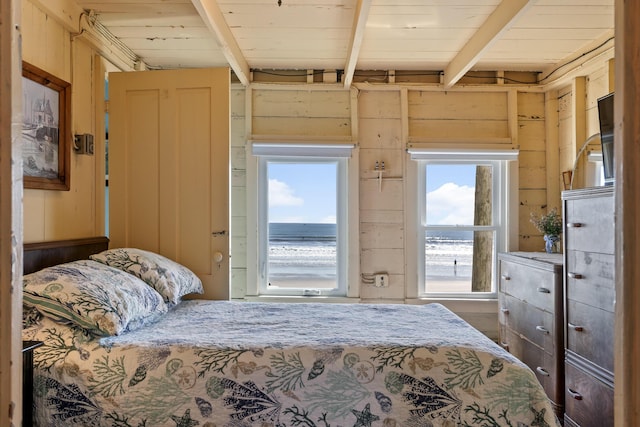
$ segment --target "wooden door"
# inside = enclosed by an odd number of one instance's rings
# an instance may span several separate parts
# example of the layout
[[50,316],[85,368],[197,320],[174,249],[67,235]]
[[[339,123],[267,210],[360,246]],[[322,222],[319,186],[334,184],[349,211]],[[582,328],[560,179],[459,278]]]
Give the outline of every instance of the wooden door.
[[156,252],[187,266],[202,279],[205,290],[204,298],[229,299],[229,90],[230,73],[228,68],[109,73],[109,118],[110,124],[109,147],[109,185],[110,247],[135,247]]

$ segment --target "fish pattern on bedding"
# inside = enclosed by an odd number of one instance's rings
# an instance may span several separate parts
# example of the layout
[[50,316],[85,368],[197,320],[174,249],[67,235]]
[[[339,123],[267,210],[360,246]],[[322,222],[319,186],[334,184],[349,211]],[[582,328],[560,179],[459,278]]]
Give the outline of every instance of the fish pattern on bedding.
[[35,417],[38,426],[190,427],[194,426],[213,427],[273,426],[277,427],[416,426],[559,426],[552,407],[533,371],[439,303],[419,306],[382,304],[296,304],[187,300],[174,307],[156,323],[119,336],[96,338],[79,329],[59,324],[45,317],[30,316],[22,337],[46,343],[34,353],[35,373],[34,383]]

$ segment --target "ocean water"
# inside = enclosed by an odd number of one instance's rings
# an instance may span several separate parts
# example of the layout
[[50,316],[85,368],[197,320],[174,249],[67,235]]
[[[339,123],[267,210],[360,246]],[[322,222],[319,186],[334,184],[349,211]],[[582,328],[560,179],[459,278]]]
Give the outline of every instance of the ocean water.
[[303,279],[336,280],[336,267],[337,263],[336,246],[336,224],[278,223],[269,223],[269,274],[270,280],[290,280]]
[[473,232],[469,231],[429,231],[425,239],[425,255],[426,261],[425,268],[427,279],[432,278],[471,278],[472,270],[473,248]]
[[[269,275],[271,280],[290,280],[305,279],[336,280],[336,224],[271,223],[269,229]],[[426,270],[428,278],[470,278],[473,248],[473,234],[469,232],[429,232],[425,241],[425,249],[427,257]]]

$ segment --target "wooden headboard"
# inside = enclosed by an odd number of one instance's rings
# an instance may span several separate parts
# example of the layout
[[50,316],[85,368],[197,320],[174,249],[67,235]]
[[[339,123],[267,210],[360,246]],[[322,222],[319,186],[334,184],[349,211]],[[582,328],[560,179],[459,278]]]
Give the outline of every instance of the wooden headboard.
[[94,237],[33,243],[25,243],[23,246],[23,273],[28,274],[50,266],[81,259],[86,259],[91,255],[102,251],[108,249],[109,238],[103,236]]

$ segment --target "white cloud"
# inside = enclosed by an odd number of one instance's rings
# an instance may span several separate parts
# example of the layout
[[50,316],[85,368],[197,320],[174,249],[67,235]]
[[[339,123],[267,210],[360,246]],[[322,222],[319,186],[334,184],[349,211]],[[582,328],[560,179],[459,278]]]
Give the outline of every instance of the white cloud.
[[299,216],[283,216],[285,217],[271,218],[270,219],[271,222],[282,223],[303,223],[305,222],[303,217]]
[[474,218],[474,208],[475,188],[467,186],[459,186],[453,183],[446,183],[434,191],[427,193],[427,217],[430,224],[436,225],[440,224],[453,225],[459,224],[472,225]]
[[287,184],[276,179],[269,179],[268,187],[269,207],[280,206],[300,206],[304,204],[304,200],[301,198],[294,195],[294,190]]
[[337,223],[337,219],[335,215],[330,215],[326,217],[321,219],[320,222],[321,223],[331,224],[335,224]]

